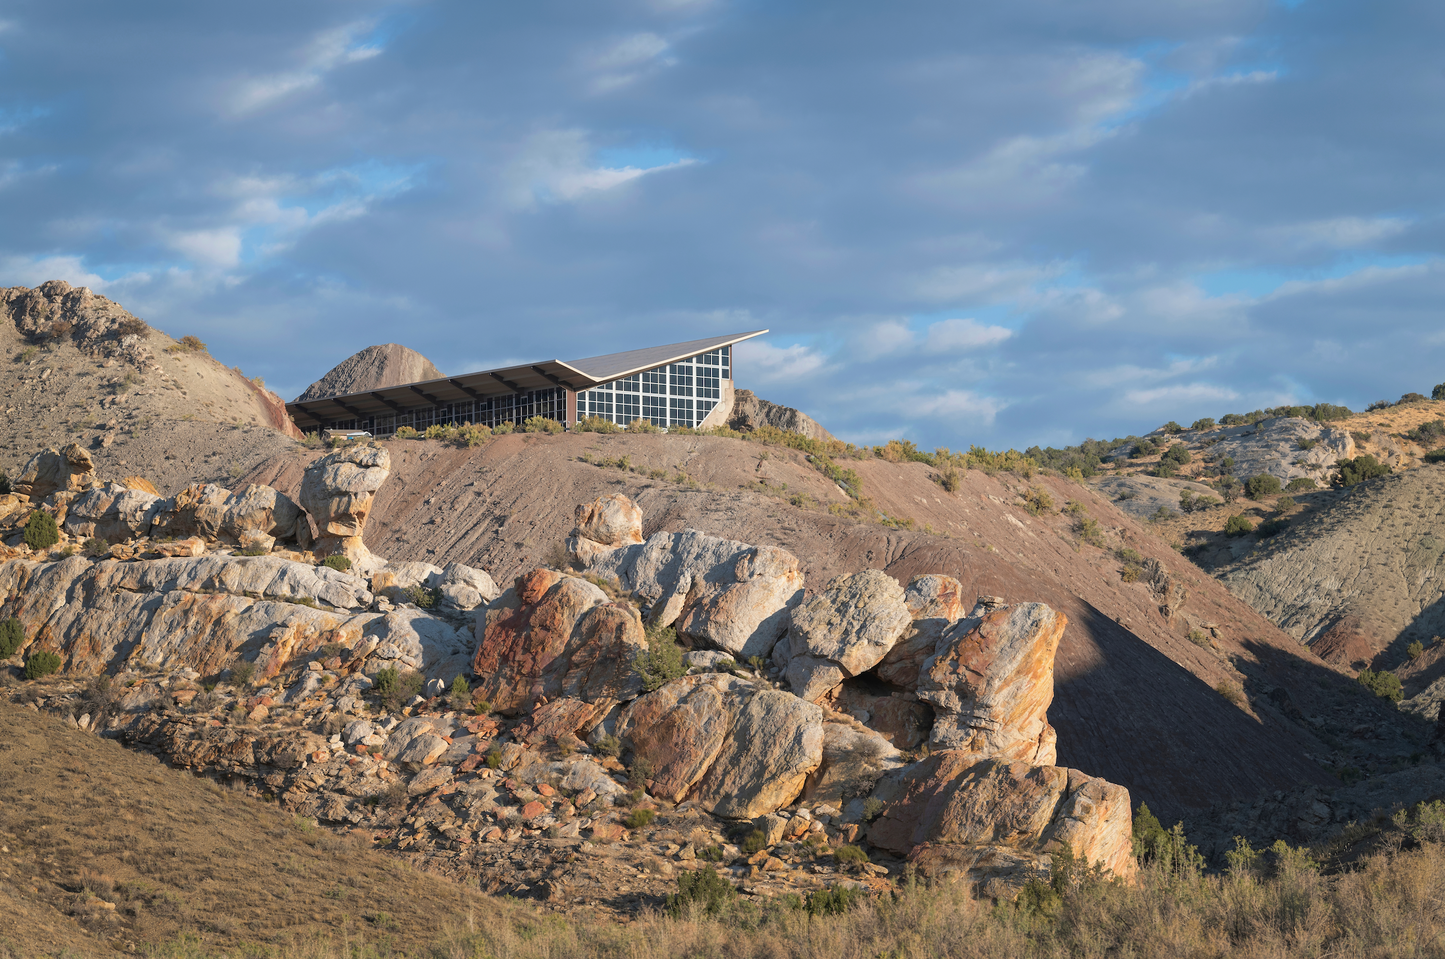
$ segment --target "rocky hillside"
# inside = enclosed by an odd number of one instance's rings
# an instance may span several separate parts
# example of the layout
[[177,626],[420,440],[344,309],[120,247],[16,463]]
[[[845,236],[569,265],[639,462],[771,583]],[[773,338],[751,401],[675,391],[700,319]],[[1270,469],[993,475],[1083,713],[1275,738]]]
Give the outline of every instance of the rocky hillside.
[[296,400],[304,401],[438,378],[443,375],[432,362],[417,352],[398,344],[372,345],[350,356],[308,387]]
[[224,480],[238,475],[258,460],[291,447],[300,435],[285,413],[283,400],[258,383],[213,359],[196,338],[171,339],[106,298],[57,280],[33,289],[18,287],[0,290],[0,391],[0,472],[12,476],[38,448],[78,443],[108,474],[143,474],[160,489],[171,492],[196,478]]
[[1327,637],[1337,641],[1341,662],[1392,669],[1406,659],[1406,647],[1414,641],[1430,647],[1445,631],[1445,582],[1441,572],[1445,549],[1445,466],[1429,465],[1355,486],[1341,493],[1331,508],[1303,513],[1278,535],[1254,544],[1250,552],[1218,572],[1229,589],[1302,641],[1318,644]]
[[[875,567],[902,581],[935,571],[960,580],[963,595],[1044,602],[1070,619],[1057,656],[1058,693],[1050,710],[1061,762],[1122,784],[1165,815],[1331,778],[1322,766],[1387,764],[1420,748],[1414,721],[1359,697],[1357,687],[1167,547],[1146,528],[1091,491],[1061,478],[969,470],[949,493],[929,465],[872,458],[839,461],[854,471],[871,504],[867,512],[795,450],[719,437],[574,434],[550,436],[513,434],[468,451],[436,441],[391,441],[392,480],[378,494],[366,543],[377,553],[486,568],[501,583],[562,552],[572,522],[554,506],[619,491],[638,503],[647,518],[644,534],[693,530],[783,548],[800,560],[807,595],[819,594],[835,577]],[[288,491],[298,488],[307,457],[280,457],[246,477]],[[867,675],[848,685],[860,708],[892,691]],[[1348,731],[1363,722],[1378,723],[1383,741],[1352,742]],[[1082,511],[1061,511],[1072,500]]]
[[734,395],[734,405],[727,424],[732,429],[749,432],[764,426],[800,434],[814,440],[826,442],[837,439],[812,418],[793,408],[779,405],[758,397],[751,390],[737,389]]

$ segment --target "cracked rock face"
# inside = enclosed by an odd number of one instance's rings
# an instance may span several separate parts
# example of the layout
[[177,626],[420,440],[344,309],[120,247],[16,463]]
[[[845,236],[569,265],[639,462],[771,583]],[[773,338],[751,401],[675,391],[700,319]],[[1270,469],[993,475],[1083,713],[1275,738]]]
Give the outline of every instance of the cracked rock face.
[[59,492],[79,493],[93,488],[98,484],[93,461],[88,452],[73,442],[60,450],[48,449],[33,456],[23,468],[13,486],[14,494],[28,496],[34,505]]
[[914,621],[905,602],[905,590],[895,579],[878,570],[867,570],[837,579],[826,590],[793,610],[788,635],[788,678],[796,695],[814,703],[836,687],[846,678],[860,675],[880,663]]
[[920,673],[917,693],[920,699],[933,705],[937,716],[931,738],[933,747],[1006,760],[1051,765],[1056,757],[1056,736],[1046,717],[1054,693],[1054,658],[1068,619],[1044,604],[1026,603],[993,610],[979,620],[963,619],[942,637],[937,653],[926,662]]
[[317,525],[316,551],[324,555],[346,555],[359,572],[370,573],[385,563],[373,556],[361,540],[377,492],[390,475],[390,457],[386,449],[378,447],[350,447],[320,458],[306,468],[299,495],[301,505]]

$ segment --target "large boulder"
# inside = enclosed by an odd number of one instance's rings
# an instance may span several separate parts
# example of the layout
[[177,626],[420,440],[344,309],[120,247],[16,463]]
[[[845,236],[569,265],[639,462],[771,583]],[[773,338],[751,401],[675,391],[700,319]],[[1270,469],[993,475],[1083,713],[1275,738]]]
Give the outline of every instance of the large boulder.
[[660,626],[675,626],[680,636],[693,643],[723,650],[743,661],[754,656],[766,657],[787,628],[789,610],[802,600],[804,581],[802,568],[794,555],[777,547],[748,545],[689,529],[679,533],[657,533],[644,543],[617,547],[585,556],[574,552],[574,557],[587,575],[616,581],[623,590],[637,594],[650,604],[649,621]]
[[1054,656],[1068,620],[1044,604],[1026,603],[995,609],[978,620],[964,619],[942,637],[940,650],[923,665],[916,694],[935,708],[936,719],[931,736],[932,747],[1014,762],[1020,761],[1038,765],[1052,765],[1056,755],[1056,736],[1045,715],[1054,693]]
[[808,778],[823,762],[824,727],[821,708],[780,691],[722,674],[706,674],[677,680],[639,699],[622,712],[617,731],[631,746],[637,761],[648,771],[650,792],[675,802],[690,798],[705,810],[726,818],[747,819],[774,812],[799,797]]
[[641,510],[625,495],[617,493],[599,497],[590,503],[579,505],[576,510],[575,527],[567,543],[569,550],[585,562],[591,562],[602,554],[618,547],[643,543]]
[[88,452],[73,442],[60,450],[48,449],[34,455],[22,469],[12,485],[16,494],[28,497],[33,505],[58,492],[80,493],[98,485],[93,461]]
[[981,885],[1000,878],[1013,878],[1019,885],[1036,874],[1048,875],[1049,857],[1067,842],[1073,854],[1128,879],[1136,872],[1132,851],[1132,820],[1127,789],[1073,770],[1051,766],[978,759],[971,753],[944,751],[884,776],[873,795],[884,807],[867,832],[869,844],[913,859],[925,873],[936,877],[956,872]]
[[232,491],[215,484],[190,484],[174,497],[160,502],[153,524],[153,534],[176,538],[199,536],[206,540],[234,545],[270,544],[276,540],[309,539],[309,528],[299,506],[288,497],[269,486],[249,485],[238,491]]
[[890,684],[911,690],[917,686],[919,671],[925,661],[934,654],[944,632],[965,614],[962,584],[955,578],[939,574],[925,574],[914,577],[904,590],[904,600],[913,621],[911,626],[885,656],[877,668],[879,678]]
[[851,806],[847,811],[853,819],[863,814],[863,798],[871,793],[883,775],[906,764],[899,749],[878,733],[857,722],[831,716],[825,723],[821,766],[809,777],[803,798],[811,803],[822,803],[842,809]]
[[633,664],[648,648],[640,616],[631,607],[610,603],[598,587],[582,579],[542,567],[520,578],[517,587],[500,596],[477,621],[477,646],[471,669],[479,678],[478,693],[502,713],[529,712],[540,699],[565,695],[599,706],[599,716],[616,704],[636,697],[643,689]]
[[69,505],[64,523],[67,534],[78,539],[98,538],[113,543],[149,535],[152,523],[165,501],[158,496],[114,483],[109,483],[79,494]]
[[299,496],[301,505],[317,526],[316,552],[326,555],[340,554],[348,557],[359,572],[368,573],[384,564],[369,552],[363,542],[364,529],[378,491],[390,475],[390,454],[382,447],[362,446],[343,449],[320,458],[305,469]]
[[794,692],[805,700],[817,701],[847,678],[860,675],[880,663],[912,622],[902,585],[880,570],[866,570],[835,579],[826,590],[793,610],[788,634],[789,652],[787,675]]

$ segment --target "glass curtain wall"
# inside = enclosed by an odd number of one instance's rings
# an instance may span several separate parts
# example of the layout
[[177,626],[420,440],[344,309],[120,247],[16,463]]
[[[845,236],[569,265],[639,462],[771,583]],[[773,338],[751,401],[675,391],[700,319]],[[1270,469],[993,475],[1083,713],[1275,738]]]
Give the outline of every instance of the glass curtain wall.
[[409,427],[420,432],[433,425],[463,424],[484,425],[494,428],[507,420],[519,426],[529,417],[540,416],[565,422],[567,409],[565,389],[549,388],[524,393],[482,398],[466,402],[407,410],[397,413],[360,420],[354,419],[329,422],[326,429],[366,429],[376,436],[391,436],[398,428]]
[[659,367],[578,393],[578,415],[603,417],[623,426],[637,419],[646,419],[660,427],[681,426],[694,427],[708,415],[722,398],[722,380],[732,379],[730,347],[725,347],[675,363]]

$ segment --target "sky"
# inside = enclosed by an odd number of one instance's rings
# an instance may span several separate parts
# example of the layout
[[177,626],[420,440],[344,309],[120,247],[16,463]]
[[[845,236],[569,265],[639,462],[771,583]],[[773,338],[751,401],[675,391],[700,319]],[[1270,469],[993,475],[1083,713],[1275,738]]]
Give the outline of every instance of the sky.
[[906,436],[925,448],[1060,446],[1285,403],[1365,404],[1445,382],[1445,60],[1445,3],[1317,0],[1013,0],[1009,3],[679,0],[556,2],[297,0],[231,3],[9,0],[0,7],[0,287],[56,280],[92,287],[173,336],[199,335],[215,355],[291,399],[345,356],[372,343],[403,342],[451,373],[767,328],[772,332],[737,348],[736,385],[811,414],[841,438],[862,444]]

